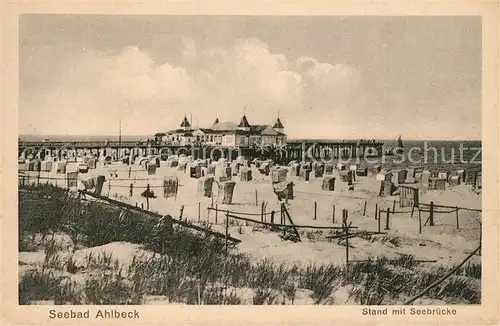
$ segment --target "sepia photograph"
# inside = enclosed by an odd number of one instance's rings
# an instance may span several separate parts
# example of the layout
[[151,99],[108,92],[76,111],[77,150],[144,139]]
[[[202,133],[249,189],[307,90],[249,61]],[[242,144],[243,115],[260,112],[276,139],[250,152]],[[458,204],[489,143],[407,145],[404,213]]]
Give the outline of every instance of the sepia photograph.
[[114,322],[183,325],[328,324],[337,321],[360,324],[494,324],[499,322],[498,297],[499,132],[498,89],[498,17],[486,10],[499,8],[488,3],[422,4],[260,3],[256,4],[137,3],[67,4],[28,2],[2,5],[2,63],[1,258],[2,324],[106,324]]
[[[423,314],[448,314],[443,305],[479,305],[482,301],[482,21],[480,16],[371,16],[125,15],[23,14],[19,16],[18,252],[18,304],[32,305],[364,305],[363,314],[385,314],[387,305],[427,305]],[[99,310],[104,319],[120,312]]]

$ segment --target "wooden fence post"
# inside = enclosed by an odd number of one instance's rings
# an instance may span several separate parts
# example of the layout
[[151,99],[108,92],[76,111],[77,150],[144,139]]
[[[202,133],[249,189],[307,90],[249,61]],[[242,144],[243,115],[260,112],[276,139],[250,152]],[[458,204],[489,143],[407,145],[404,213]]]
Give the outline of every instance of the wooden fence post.
[[141,205],[141,209],[144,209],[144,203],[142,201]]
[[317,203],[315,200],[314,205],[314,214],[313,219],[316,220],[317,218]]
[[396,200],[394,200],[393,203],[392,213],[394,216],[395,212]]
[[[280,207],[281,207],[282,223],[280,224],[285,225],[286,225],[285,210],[286,209],[283,203],[282,203]],[[287,235],[286,234],[287,228],[285,227],[283,227],[283,237]]]
[[133,183],[130,183],[130,185],[129,196],[132,197],[133,195]]
[[459,210],[457,206],[456,209],[456,228],[459,229]]
[[274,223],[274,221],[275,211],[271,211],[271,221],[270,221],[273,225]]
[[349,260],[349,241],[348,243],[349,235],[349,229],[347,225],[347,212],[345,209],[344,214],[344,218],[343,223],[345,227],[346,239],[346,267],[348,266]]
[[412,205],[411,215],[410,218],[413,218],[414,211],[415,207],[415,203],[414,205]]
[[378,233],[382,232],[381,231],[381,221],[380,214],[381,210],[378,210],[378,220],[377,218],[378,226]]
[[215,224],[219,223],[218,222],[218,204],[216,204],[215,207]]
[[[22,176],[22,185],[24,188],[25,184],[25,176]],[[57,183],[57,178],[56,181]],[[57,184],[56,185],[57,187]]]
[[390,214],[390,210],[391,209],[387,208],[386,215],[386,223],[385,230],[389,230],[389,222],[390,216],[389,218]]
[[478,223],[480,227],[480,231],[479,244],[479,248],[480,248],[478,252],[478,253],[481,257],[482,245],[482,224],[477,218],[476,220]]
[[227,258],[228,250],[228,245],[229,227],[229,211],[226,212],[225,230],[225,250],[226,256]]
[[150,190],[150,186],[151,185],[147,184],[147,192],[146,196],[147,210],[149,210],[149,202]]
[[227,211],[226,214],[225,233],[225,250],[224,269],[224,295],[226,295],[227,287],[227,282],[228,278],[227,273],[228,250],[228,246],[229,228],[229,211]]
[[432,200],[430,203],[430,209],[429,224],[430,226],[434,226],[434,204]]
[[376,203],[375,212],[375,219],[378,219],[379,211],[378,207],[378,203]]
[[351,226],[352,222],[351,222],[348,224],[347,225],[348,213],[347,209],[343,209],[342,224],[345,233],[346,247],[346,253],[345,251],[346,257],[346,270],[347,272],[349,261],[349,240],[348,242],[349,236],[349,227]]
[[264,201],[264,207],[263,212],[264,222],[267,222],[267,203],[268,205],[267,201]]
[[182,220],[184,208],[186,206],[182,205],[180,211],[179,221],[180,220]]
[[422,232],[421,214],[420,208],[418,208],[418,214],[419,230],[419,234],[423,233]]
[[256,188],[255,191],[255,206],[258,206],[258,193]]
[[202,203],[198,202],[198,222],[201,222],[201,204]]
[[335,214],[336,208],[334,203],[332,206],[332,223],[335,224]]
[[261,222],[265,221],[264,220],[264,200],[261,204]]

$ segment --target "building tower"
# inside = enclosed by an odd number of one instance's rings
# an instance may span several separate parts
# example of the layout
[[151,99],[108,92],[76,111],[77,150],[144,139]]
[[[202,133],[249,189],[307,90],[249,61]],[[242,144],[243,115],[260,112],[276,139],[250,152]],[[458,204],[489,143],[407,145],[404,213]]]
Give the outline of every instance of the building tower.
[[279,132],[284,133],[284,127],[280,119],[279,114],[278,112],[278,116],[276,121],[274,125],[273,124],[273,129],[274,129]]
[[184,118],[180,126],[184,131],[192,130],[191,129],[191,125],[188,120],[186,116],[184,116]]
[[247,119],[245,114],[244,114],[238,126],[238,128],[239,130],[248,131],[250,130],[250,125]]

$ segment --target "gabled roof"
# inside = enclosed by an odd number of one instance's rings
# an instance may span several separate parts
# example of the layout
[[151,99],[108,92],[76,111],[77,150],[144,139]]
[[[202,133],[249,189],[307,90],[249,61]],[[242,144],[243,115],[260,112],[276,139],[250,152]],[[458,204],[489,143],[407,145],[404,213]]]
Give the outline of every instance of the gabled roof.
[[248,131],[240,130],[235,130],[236,135],[237,134],[257,135],[276,136],[286,136],[285,134],[276,130],[269,125],[252,125]]
[[257,134],[263,135],[278,136],[284,136],[285,134],[274,129],[274,127],[272,127],[269,125],[255,125],[250,128],[251,132]]
[[238,127],[249,128],[250,128],[250,125],[245,115],[244,115],[241,120],[239,125],[238,126]]
[[189,127],[191,126],[188,120],[187,121],[187,117],[184,117],[184,119],[181,124],[180,127]]
[[254,125],[250,126],[250,132],[252,133],[259,134],[263,131],[269,126],[267,125]]
[[278,117],[273,127],[273,128],[280,129],[284,129],[284,127],[279,117]]
[[216,124],[215,123],[212,127],[212,130],[223,131],[227,131],[236,130],[238,126],[235,123],[231,122],[220,122]]
[[184,129],[173,129],[175,130],[171,130],[166,133],[168,134],[172,134],[183,133],[184,131]]
[[[220,122],[216,123],[210,128],[196,128],[195,131],[198,130],[203,133],[208,134],[212,134],[235,133],[241,135],[257,135],[280,136],[286,136],[286,134],[274,129],[271,125],[250,125],[244,115],[241,122],[238,126],[235,122]],[[185,130],[181,128],[173,130],[167,132],[167,134],[184,134]],[[248,130],[241,130],[242,126],[244,126],[244,128],[248,128]],[[185,121],[189,127],[190,125],[185,117]],[[181,126],[185,125],[183,120],[183,124]]]
[[207,134],[207,133],[211,133],[214,131],[210,128],[198,128],[194,131],[196,132],[197,131],[202,131],[200,132]]

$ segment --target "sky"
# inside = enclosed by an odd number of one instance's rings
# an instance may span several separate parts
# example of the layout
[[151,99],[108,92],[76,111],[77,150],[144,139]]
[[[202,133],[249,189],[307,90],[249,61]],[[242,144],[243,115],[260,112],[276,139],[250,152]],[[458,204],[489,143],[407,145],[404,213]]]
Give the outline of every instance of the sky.
[[148,135],[178,128],[184,116],[191,117],[194,127],[209,127],[215,119],[238,122],[245,112],[250,124],[273,124],[279,114],[289,138],[393,139],[402,134],[404,139],[481,139],[481,17],[283,16],[170,16],[112,15],[26,15],[20,15],[19,62],[19,133],[55,135],[112,135],[118,133],[121,118],[122,135]]

